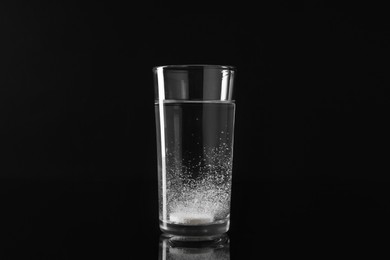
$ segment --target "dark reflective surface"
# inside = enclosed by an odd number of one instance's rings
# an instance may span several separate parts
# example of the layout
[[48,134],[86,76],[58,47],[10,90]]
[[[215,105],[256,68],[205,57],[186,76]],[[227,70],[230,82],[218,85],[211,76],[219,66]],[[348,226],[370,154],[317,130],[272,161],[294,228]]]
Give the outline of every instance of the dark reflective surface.
[[230,243],[228,235],[224,235],[218,238],[213,241],[201,242],[200,241],[196,242],[192,241],[192,242],[180,240],[164,235],[160,235],[159,250],[159,260],[167,260],[169,259],[174,260],[183,259],[212,260],[230,260]]
[[[1,216],[2,220],[0,236],[3,240],[0,253],[4,255],[4,259],[17,259],[25,256],[34,259],[73,259],[77,256],[86,258],[119,257],[133,259],[138,255],[145,259],[158,259],[162,254],[161,245],[165,243],[158,226],[157,182],[143,182],[102,180],[98,181],[69,181],[3,180],[0,184]],[[328,183],[320,179],[311,181],[279,183],[265,180],[261,182],[233,182],[231,226],[229,233],[229,251],[224,250],[222,256],[234,259],[257,258],[271,255],[306,254],[310,252],[328,252],[337,248],[347,249],[369,241],[376,241],[379,248],[381,247],[381,234],[387,233],[389,212],[386,202],[386,183],[360,182],[343,183],[339,182]],[[176,256],[193,252],[186,250],[173,249],[166,254]],[[214,255],[212,250],[203,253]],[[167,244],[166,249],[172,248]]]

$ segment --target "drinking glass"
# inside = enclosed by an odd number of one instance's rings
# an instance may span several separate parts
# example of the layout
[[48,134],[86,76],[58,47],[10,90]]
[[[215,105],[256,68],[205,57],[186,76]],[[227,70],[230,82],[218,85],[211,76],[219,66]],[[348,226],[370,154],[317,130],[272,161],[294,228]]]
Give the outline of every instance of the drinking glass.
[[193,239],[205,240],[226,233],[229,228],[232,175],[235,106],[233,95],[233,87],[235,72],[235,68],[231,66],[211,65],[169,65],[153,67],[155,95],[155,111],[157,134],[159,209],[160,228],[165,234]]

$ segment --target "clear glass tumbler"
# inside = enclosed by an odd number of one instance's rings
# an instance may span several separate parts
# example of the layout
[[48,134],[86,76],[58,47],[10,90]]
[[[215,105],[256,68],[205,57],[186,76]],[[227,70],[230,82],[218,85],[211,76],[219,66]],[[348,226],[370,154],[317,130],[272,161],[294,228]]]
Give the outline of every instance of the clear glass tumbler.
[[233,98],[233,84],[235,72],[235,68],[231,66],[209,65],[170,65],[153,68],[155,91],[155,109],[157,133],[159,202],[159,210],[160,228],[163,232],[171,235],[202,240],[223,234],[228,231],[229,226],[232,174],[235,104]]

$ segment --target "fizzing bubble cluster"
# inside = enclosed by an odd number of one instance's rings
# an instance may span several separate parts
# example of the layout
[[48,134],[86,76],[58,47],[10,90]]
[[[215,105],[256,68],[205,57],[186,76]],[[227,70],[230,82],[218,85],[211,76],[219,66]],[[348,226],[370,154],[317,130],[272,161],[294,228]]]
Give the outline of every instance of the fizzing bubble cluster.
[[223,143],[217,147],[207,147],[203,148],[203,152],[198,157],[187,159],[179,158],[177,153],[168,153],[166,158],[167,166],[166,194],[167,198],[167,219],[170,223],[179,224],[206,224],[224,220],[229,216],[232,167],[232,148]]

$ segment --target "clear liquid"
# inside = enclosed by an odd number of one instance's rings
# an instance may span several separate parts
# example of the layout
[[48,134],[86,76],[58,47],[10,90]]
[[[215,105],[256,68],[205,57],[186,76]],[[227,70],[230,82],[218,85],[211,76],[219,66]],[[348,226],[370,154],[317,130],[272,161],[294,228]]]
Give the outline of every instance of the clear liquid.
[[197,226],[209,226],[214,224],[220,228],[221,224],[229,222],[233,149],[233,137],[235,104],[231,102],[189,101],[166,101],[162,103],[156,103],[155,108],[157,123],[158,151],[160,220],[163,226],[172,225],[180,225],[192,229]]

